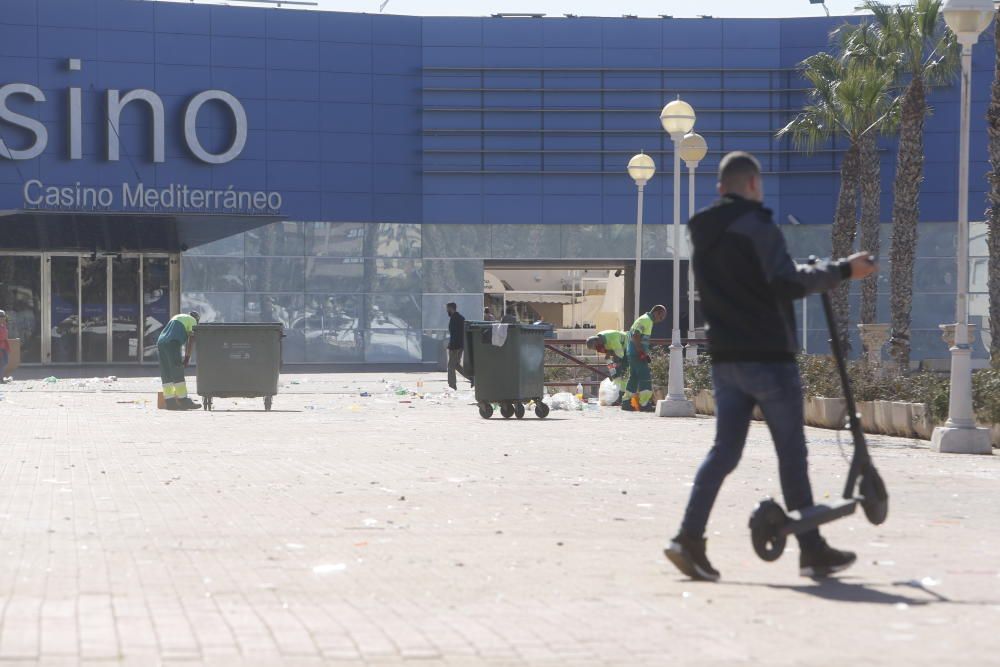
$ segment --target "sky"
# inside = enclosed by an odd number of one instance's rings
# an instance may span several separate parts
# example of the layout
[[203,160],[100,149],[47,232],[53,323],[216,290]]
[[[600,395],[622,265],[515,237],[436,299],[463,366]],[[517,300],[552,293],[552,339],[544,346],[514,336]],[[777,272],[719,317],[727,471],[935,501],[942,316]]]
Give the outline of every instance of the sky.
[[[616,16],[632,14],[642,17],[656,17],[661,14],[693,18],[703,14],[721,18],[757,18],[803,16],[824,16],[823,5],[811,4],[808,0],[619,0],[615,3],[605,0],[314,0],[322,10],[378,13],[381,3],[386,2],[383,12],[391,14],[441,16],[485,16],[496,13],[543,13],[549,16],[561,16],[568,13],[584,16]],[[826,5],[832,15],[851,15],[861,0],[827,0]],[[237,0],[229,4],[239,4]]]

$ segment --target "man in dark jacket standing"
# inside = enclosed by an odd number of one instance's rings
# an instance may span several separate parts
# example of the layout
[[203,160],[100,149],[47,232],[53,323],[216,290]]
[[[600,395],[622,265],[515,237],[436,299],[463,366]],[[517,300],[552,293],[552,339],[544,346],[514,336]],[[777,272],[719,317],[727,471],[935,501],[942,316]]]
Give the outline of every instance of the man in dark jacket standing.
[[465,318],[458,312],[456,303],[452,302],[445,305],[449,318],[448,370],[448,384],[450,388],[457,389],[457,372],[467,379],[471,380],[465,373],[462,367],[465,334],[464,330]]
[[[715,443],[697,473],[680,531],[665,550],[667,558],[690,578],[713,581],[720,577],[706,557],[704,534],[709,515],[725,477],[737,467],[745,442],[753,408],[759,405],[774,441],[784,499],[789,512],[814,505],[808,474],[801,381],[795,358],[798,348],[792,300],[831,289],[844,280],[861,280],[878,269],[868,253],[860,252],[844,260],[797,266],[789,256],[783,235],[764,206],[760,163],[749,153],[737,152],[726,155],[720,165],[718,189],[722,198],[689,221],[693,252],[693,269],[707,324],[717,422]],[[825,576],[849,567],[856,559],[855,554],[830,548],[816,529],[797,536],[800,546],[800,573],[804,576]]]

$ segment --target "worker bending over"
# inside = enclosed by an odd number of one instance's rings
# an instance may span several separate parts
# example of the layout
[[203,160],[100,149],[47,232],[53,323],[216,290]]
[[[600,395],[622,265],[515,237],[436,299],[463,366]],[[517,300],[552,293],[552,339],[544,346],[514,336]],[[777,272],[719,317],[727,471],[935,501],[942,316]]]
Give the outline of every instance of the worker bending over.
[[662,322],[666,317],[667,312],[664,305],[656,305],[647,313],[636,319],[630,330],[627,352],[630,373],[620,409],[633,412],[636,408],[632,403],[632,397],[637,396],[638,412],[654,412],[652,382],[650,367],[650,341],[655,323]]
[[627,349],[629,334],[625,332],[616,330],[605,330],[587,339],[587,348],[604,354],[609,363],[610,378],[615,384],[619,391],[619,397],[613,405],[620,405],[626,388],[626,378],[629,366]]
[[[193,311],[188,314],[178,314],[171,319],[158,338],[157,343],[162,384],[166,407],[169,410],[185,410],[200,409],[201,405],[193,402],[188,396],[184,372],[194,348],[194,337],[193,328],[198,324],[200,317],[199,312]],[[182,360],[181,350],[184,346],[184,355]]]

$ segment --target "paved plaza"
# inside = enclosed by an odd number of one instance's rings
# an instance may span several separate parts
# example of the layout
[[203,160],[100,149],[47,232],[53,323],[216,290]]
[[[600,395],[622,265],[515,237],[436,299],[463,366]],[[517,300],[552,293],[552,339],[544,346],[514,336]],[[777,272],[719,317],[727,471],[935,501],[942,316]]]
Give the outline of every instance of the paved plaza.
[[[468,392],[445,394],[443,375],[314,374],[285,376],[272,413],[258,400],[217,400],[215,412],[177,413],[155,410],[155,379],[22,381],[0,388],[0,607],[0,661],[6,664],[423,665],[935,665],[1000,665],[1000,458],[933,454],[925,442],[875,436],[872,451],[892,495],[889,521],[876,528],[858,514],[825,530],[833,545],[858,551],[860,562],[840,579],[818,583],[798,577],[794,542],[776,564],[760,561],[751,550],[746,519],[758,498],[779,492],[774,454],[765,427],[754,425],[742,464],[724,488],[709,528],[709,555],[724,577],[717,585],[685,581],[664,559],[660,549],[676,528],[695,468],[712,440],[712,418],[669,420],[605,409],[553,413],[548,420],[481,420]],[[846,469],[835,432],[809,429],[811,465],[817,498],[838,496]],[[398,394],[396,383],[425,397]]]

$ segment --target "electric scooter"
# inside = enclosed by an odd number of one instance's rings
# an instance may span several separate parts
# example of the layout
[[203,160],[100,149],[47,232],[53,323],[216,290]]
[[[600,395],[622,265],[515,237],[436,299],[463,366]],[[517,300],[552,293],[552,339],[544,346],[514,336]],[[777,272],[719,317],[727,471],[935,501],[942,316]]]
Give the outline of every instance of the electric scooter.
[[822,301],[830,335],[830,344],[836,363],[846,401],[850,428],[853,439],[854,450],[842,499],[829,505],[819,504],[796,511],[786,513],[778,503],[770,498],[762,500],[752,512],[749,523],[753,547],[757,555],[765,561],[776,561],[783,553],[788,536],[805,532],[825,524],[853,514],[857,506],[861,506],[868,520],[876,526],[886,521],[888,510],[888,492],[871,459],[852,392],[840,340],[837,334],[831,301],[828,293],[822,293]]

